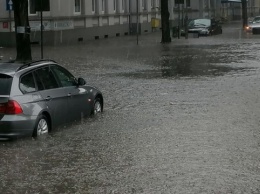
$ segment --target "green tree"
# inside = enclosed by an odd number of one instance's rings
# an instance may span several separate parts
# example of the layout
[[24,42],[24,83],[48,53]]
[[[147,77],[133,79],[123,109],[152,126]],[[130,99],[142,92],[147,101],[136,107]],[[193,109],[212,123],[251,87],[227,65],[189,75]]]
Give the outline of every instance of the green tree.
[[162,33],[162,37],[161,42],[163,43],[167,43],[171,42],[170,32],[169,19],[170,13],[169,15],[168,4],[168,0],[161,0],[161,17]]
[[16,40],[16,49],[17,53],[16,57],[16,61],[27,61],[32,60],[31,52],[29,23],[28,12],[28,0],[11,0],[13,1],[14,15],[15,24]]

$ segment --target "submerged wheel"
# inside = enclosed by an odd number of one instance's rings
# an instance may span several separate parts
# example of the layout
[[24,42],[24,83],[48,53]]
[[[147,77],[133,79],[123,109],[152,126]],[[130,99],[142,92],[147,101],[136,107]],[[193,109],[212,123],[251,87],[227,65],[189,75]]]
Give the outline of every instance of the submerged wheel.
[[96,115],[102,112],[102,103],[100,98],[96,98],[94,102],[94,104],[92,114],[95,115]]
[[33,135],[33,137],[36,137],[49,133],[49,129],[50,129],[49,123],[47,117],[43,115],[41,115],[37,120],[34,130]]

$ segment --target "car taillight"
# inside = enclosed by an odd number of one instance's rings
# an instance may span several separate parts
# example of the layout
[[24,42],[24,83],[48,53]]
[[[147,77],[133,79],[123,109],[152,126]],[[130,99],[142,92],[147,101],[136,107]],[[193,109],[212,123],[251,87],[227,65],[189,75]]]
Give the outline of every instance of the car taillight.
[[11,100],[10,100],[6,103],[0,104],[0,113],[5,114],[19,114],[23,112],[22,108],[21,107],[18,102]]
[[4,104],[0,104],[0,114],[3,113],[5,113],[6,109],[6,103]]

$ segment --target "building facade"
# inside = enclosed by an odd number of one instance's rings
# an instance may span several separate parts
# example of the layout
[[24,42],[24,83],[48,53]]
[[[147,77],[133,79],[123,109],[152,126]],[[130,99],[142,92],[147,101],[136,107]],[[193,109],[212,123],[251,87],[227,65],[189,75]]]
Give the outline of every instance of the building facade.
[[[178,0],[169,0],[169,10],[171,14],[170,20],[172,25],[177,26],[179,17],[182,25],[186,14],[190,19],[197,18],[208,18],[225,19],[226,21],[241,20],[242,18],[242,11],[241,0],[183,0],[183,4],[177,4]],[[247,9],[248,17],[252,17],[260,15],[260,0],[247,0]]]
[[[140,34],[152,32],[151,22],[153,18],[160,18],[160,0],[140,0],[136,1],[130,0],[50,0],[50,11],[43,11],[43,19],[44,35],[43,44],[53,45],[62,44],[68,44],[81,41],[127,35],[136,33],[137,29]],[[13,45],[15,44],[15,32],[13,11],[8,10],[8,4],[11,0],[0,0],[0,46]],[[35,10],[35,0],[28,0],[29,21],[31,30],[31,41],[36,43],[40,41],[40,31],[41,27],[40,16],[40,12]]]
[[[43,21],[44,33],[43,44],[49,45],[68,44],[89,40],[136,34],[138,29],[139,34],[149,33],[156,29],[160,28],[160,20],[161,16],[160,3],[161,0],[50,0],[50,11],[43,11]],[[179,21],[183,26],[185,15],[190,19],[197,18],[225,18],[228,20],[238,20],[242,18],[241,0],[168,0],[170,16],[170,26],[177,26]],[[15,37],[14,18],[12,8],[12,0],[0,0],[0,46],[15,45]],[[40,12],[35,9],[35,0],[28,0],[28,11],[31,30],[30,36],[33,43],[40,43],[40,31],[41,27],[40,16]],[[260,0],[248,0],[248,16],[252,17],[260,14]],[[178,4],[179,1],[184,4]]]

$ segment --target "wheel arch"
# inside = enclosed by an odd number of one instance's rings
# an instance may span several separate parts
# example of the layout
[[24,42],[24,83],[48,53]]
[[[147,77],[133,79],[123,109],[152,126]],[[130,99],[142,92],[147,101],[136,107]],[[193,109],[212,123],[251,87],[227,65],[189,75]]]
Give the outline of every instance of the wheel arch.
[[50,129],[49,127],[49,131],[52,131],[52,120],[50,114],[46,111],[44,111],[40,114],[43,115],[48,119],[49,125]]

